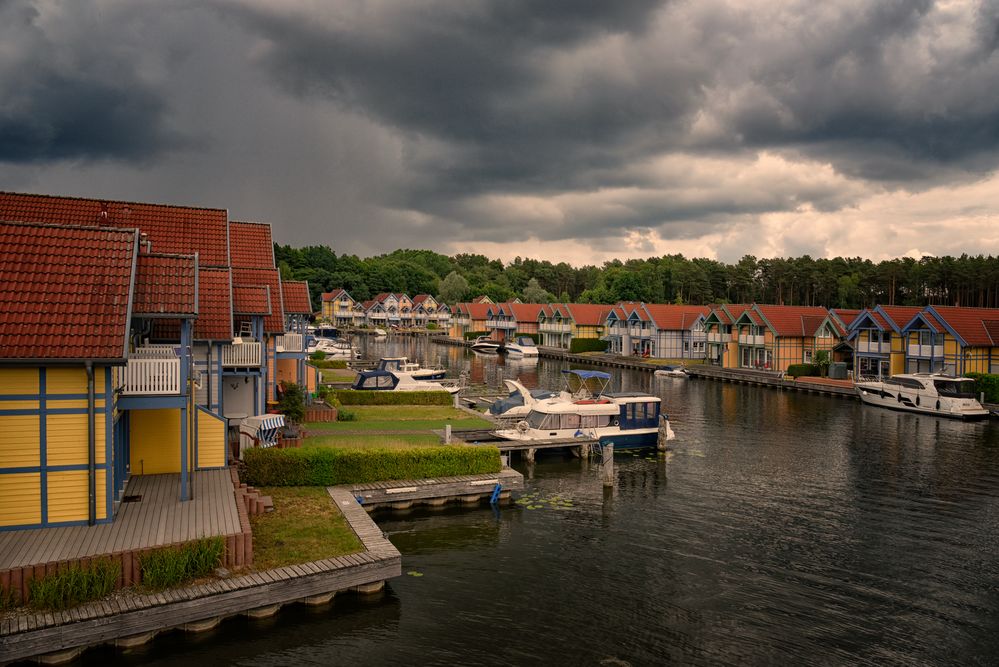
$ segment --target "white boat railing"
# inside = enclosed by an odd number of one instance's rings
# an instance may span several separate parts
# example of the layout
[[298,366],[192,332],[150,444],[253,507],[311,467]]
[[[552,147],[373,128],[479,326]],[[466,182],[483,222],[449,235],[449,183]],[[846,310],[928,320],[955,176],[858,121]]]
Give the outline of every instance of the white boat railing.
[[128,360],[122,375],[122,395],[176,395],[180,393],[180,359],[175,354],[172,358],[132,358]]
[[277,337],[276,342],[276,350],[279,352],[300,352],[304,351],[303,340],[302,334],[294,333],[289,332]]
[[222,363],[223,367],[260,367],[262,358],[262,346],[260,342],[244,342],[240,344],[224,344],[222,350]]

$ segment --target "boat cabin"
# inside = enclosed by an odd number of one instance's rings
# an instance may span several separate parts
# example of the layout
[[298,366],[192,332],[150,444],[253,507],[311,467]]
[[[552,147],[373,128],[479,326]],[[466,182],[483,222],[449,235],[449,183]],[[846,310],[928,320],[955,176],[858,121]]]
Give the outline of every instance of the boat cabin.
[[394,390],[399,383],[399,379],[391,373],[385,370],[360,371],[350,389],[357,390]]

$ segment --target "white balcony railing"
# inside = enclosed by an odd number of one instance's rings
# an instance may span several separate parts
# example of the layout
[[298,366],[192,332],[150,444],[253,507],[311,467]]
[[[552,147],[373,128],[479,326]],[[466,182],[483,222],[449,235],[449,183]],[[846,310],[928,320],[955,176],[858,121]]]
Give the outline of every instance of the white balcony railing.
[[648,335],[647,331],[643,328],[639,326],[629,326],[628,329],[628,334],[633,337],[643,337]]
[[739,344],[744,345],[762,346],[765,342],[763,335],[739,334],[738,340]]
[[908,356],[921,357],[943,358],[944,349],[943,345],[932,345],[910,344],[908,347]]
[[731,333],[711,332],[707,332],[707,342],[718,343],[728,343],[731,339]]
[[858,341],[856,347],[857,352],[872,353],[889,353],[891,350],[890,342],[882,342]]
[[304,351],[303,340],[302,334],[289,332],[277,337],[276,342],[276,348],[277,352],[300,352]]
[[540,331],[554,333],[567,333],[571,332],[571,325],[567,323],[545,322],[540,325]]
[[223,345],[222,352],[222,363],[223,367],[258,367],[261,365],[262,353],[262,347],[260,342],[244,342],[240,344],[229,344]]
[[517,329],[517,322],[510,320],[500,320],[493,319],[487,320],[486,324],[487,328],[498,329]]
[[175,354],[172,358],[130,358],[127,363],[122,376],[122,395],[180,395],[180,360]]

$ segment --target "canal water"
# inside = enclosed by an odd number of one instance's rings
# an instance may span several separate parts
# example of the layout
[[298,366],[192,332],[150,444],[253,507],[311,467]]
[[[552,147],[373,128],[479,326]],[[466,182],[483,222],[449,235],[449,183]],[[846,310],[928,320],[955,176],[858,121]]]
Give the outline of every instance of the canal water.
[[[855,401],[700,380],[656,380],[646,373],[612,371],[614,389],[652,390],[663,398],[677,436],[672,453],[617,456],[617,486],[609,493],[601,488],[598,466],[555,455],[542,456],[525,472],[528,504],[501,509],[452,509],[376,515],[378,523],[402,553],[404,576],[390,582],[382,598],[367,601],[346,596],[320,612],[291,606],[264,623],[235,619],[206,635],[169,634],[129,655],[103,650],[87,654],[93,664],[217,665],[380,664],[479,665],[826,664],[996,664],[999,655],[999,427],[990,423],[963,423],[863,407]],[[369,356],[393,353],[441,363],[497,387],[502,377],[519,377],[532,386],[557,386],[562,363],[548,360],[527,363],[476,355],[464,349],[407,339],[369,344]]]

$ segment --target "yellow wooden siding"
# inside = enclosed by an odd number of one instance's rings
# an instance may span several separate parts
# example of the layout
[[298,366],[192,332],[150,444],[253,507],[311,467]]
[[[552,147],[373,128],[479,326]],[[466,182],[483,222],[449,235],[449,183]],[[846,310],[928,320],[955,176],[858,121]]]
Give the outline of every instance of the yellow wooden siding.
[[[72,367],[68,368],[48,368],[46,372],[46,388],[47,394],[85,394],[87,390],[87,378],[85,369],[81,367]],[[104,395],[104,367],[95,367],[94,370],[96,395]]]
[[[31,395],[39,393],[39,370],[36,368],[8,368],[6,369],[0,369],[0,387],[3,387],[2,393],[7,394],[26,394]],[[5,405],[4,408],[7,409],[10,407]]]
[[158,410],[136,410],[131,412],[130,421],[130,469],[132,474],[147,474],[178,473],[180,469],[180,409],[160,409]]
[[277,373],[276,380],[279,385],[282,382],[301,384],[301,382],[297,376],[297,370],[298,360],[294,359],[277,359]]
[[[47,503],[48,521],[51,523],[88,520],[89,516],[88,470],[64,471],[48,473]],[[96,469],[96,519],[106,519],[106,470]]]
[[39,408],[39,402],[36,400],[10,400],[0,402],[0,410],[33,410],[37,411]]
[[[86,414],[55,415],[49,414],[46,418],[46,440],[47,464],[51,466],[82,464],[88,462],[88,431]],[[96,462],[101,465],[104,461],[105,447],[105,414],[99,411],[95,416]]]
[[[59,400],[47,399],[47,410],[62,409],[69,409],[86,410],[88,406],[88,399],[77,399]],[[102,412],[104,408],[103,394],[101,400],[95,400],[95,407],[98,412]]]
[[198,467],[207,468],[222,467],[226,465],[226,426],[225,422],[200,410],[197,412],[198,426]]
[[[0,416],[0,428],[5,436],[0,439],[0,467],[31,467],[40,465],[40,418],[36,415],[12,415],[10,416]],[[6,407],[7,403],[0,403],[1,407]]]
[[0,474],[0,526],[14,526],[38,524],[41,522],[41,508],[40,473],[19,473],[17,474]]

